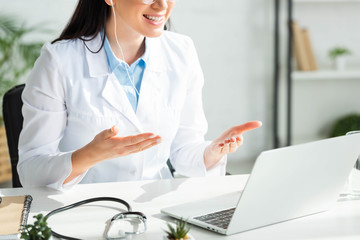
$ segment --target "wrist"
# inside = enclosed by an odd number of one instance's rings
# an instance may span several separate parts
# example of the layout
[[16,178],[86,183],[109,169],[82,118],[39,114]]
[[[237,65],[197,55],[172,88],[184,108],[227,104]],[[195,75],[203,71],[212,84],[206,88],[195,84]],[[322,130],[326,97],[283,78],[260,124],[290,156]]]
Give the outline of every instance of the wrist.
[[95,150],[94,152],[93,149],[89,144],[73,152],[72,156],[72,160],[73,170],[82,173],[86,171],[98,162],[100,161],[98,154],[97,155]]
[[78,176],[84,173],[85,172],[98,162],[100,160],[96,160],[96,155],[89,145],[87,145],[73,152],[71,156],[72,167],[72,171],[68,177],[64,182],[64,184],[69,182]]
[[210,145],[205,149],[204,154],[204,163],[207,170],[208,170],[215,166],[226,154],[220,153],[217,152],[213,150],[212,145]]

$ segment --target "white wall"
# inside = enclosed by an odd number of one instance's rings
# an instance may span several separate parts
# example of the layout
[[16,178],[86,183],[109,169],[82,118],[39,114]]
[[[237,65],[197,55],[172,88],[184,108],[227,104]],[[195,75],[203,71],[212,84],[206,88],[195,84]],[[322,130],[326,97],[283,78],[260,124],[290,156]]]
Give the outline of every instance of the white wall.
[[195,43],[205,76],[204,98],[204,108],[209,124],[208,139],[213,139],[229,127],[251,120],[259,120],[263,121],[264,126],[260,129],[244,134],[245,142],[242,149],[233,154],[229,155],[229,160],[234,162],[253,161],[262,150],[271,147],[272,76],[272,2],[264,0],[229,0],[225,1],[189,0],[179,0],[173,14],[173,24],[176,31],[191,36]]
[[[236,153],[229,155],[231,172],[248,172],[251,164],[262,150],[271,148],[272,80],[272,25],[273,21],[272,10],[272,2],[264,0],[233,0],[219,1],[197,0],[178,0],[172,18],[174,31],[188,35],[194,40],[205,76],[204,98],[204,108],[209,124],[209,130],[206,138],[210,140],[218,136],[221,132],[234,125],[243,123],[250,120],[260,120],[264,123],[263,128],[244,134],[245,142],[242,148]],[[10,13],[24,20],[30,25],[46,22],[46,27],[54,29],[54,33],[42,38],[49,41],[56,37],[61,31],[73,11],[76,1],[72,0],[22,0],[10,1],[0,0],[1,9],[0,13]]]
[[18,19],[20,23],[24,23],[28,26],[38,26],[51,30],[51,32],[44,34],[33,36],[29,36],[33,39],[40,39],[44,41],[50,41],[59,35],[63,28],[66,24],[72,13],[75,7],[77,1],[71,0],[33,0],[29,1],[25,0],[8,1],[4,0],[0,0],[0,14],[8,15]]

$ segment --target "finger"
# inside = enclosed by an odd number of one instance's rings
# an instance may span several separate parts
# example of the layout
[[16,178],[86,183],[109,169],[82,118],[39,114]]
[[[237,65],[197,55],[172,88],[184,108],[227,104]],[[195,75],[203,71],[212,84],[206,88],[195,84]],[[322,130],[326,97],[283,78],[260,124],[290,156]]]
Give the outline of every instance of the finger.
[[228,152],[229,154],[230,148],[230,140],[225,140],[224,145],[222,152],[223,153],[227,154]]
[[235,137],[232,137],[230,140],[229,147],[229,151],[231,152],[235,152],[238,146],[237,147],[237,142]]
[[259,121],[251,121],[244,124],[233,127],[232,132],[232,136],[240,135],[245,132],[248,131],[258,128],[258,127],[262,126],[262,123]]
[[223,151],[224,143],[220,143],[218,146],[217,151],[218,153],[222,153]]
[[144,133],[140,134],[131,136],[123,137],[122,140],[124,142],[125,146],[135,145],[146,140],[157,137],[161,137],[159,136],[155,136],[155,134],[151,133]]
[[237,146],[240,147],[242,144],[243,146],[243,140],[244,142],[242,134],[240,137],[239,135],[236,139]]
[[[147,145],[141,148],[140,147],[138,151],[135,152],[140,152],[150,148],[157,145],[158,144],[160,143],[158,142],[154,142],[149,145]],[[133,153],[135,153],[134,151]]]
[[138,152],[143,151],[156,145],[162,142],[162,140],[160,136],[156,136],[156,137],[151,138],[143,141],[136,144],[127,146],[126,149],[129,153],[134,153]]

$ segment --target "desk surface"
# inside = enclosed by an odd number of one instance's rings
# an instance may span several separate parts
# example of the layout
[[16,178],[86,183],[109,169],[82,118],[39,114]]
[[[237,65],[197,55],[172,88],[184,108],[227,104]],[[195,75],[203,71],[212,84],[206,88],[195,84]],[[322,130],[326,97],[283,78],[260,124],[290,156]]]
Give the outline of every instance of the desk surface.
[[[36,188],[0,189],[0,195],[16,195],[31,194],[34,199],[32,204],[29,222],[33,222],[33,216],[41,212],[45,214],[56,208],[89,198],[103,196],[122,198],[130,203],[134,211],[142,211],[148,216],[148,229],[146,233],[134,237],[131,239],[155,240],[162,239],[163,231],[166,227],[166,221],[175,222],[172,218],[160,214],[160,208],[190,201],[203,199],[236,191],[243,188],[249,175],[235,175],[223,177],[190,178],[156,181],[144,181],[95,184],[82,184],[67,192],[63,193],[47,188]],[[338,201],[333,208],[329,211],[249,231],[229,236],[225,236],[207,231],[192,225],[190,233],[198,240],[229,239],[253,240],[258,239],[264,240],[269,239],[284,240],[295,239],[332,240],[339,239],[344,240],[359,239],[360,233],[360,201]],[[62,213],[49,219],[49,225],[56,231],[65,235],[77,237],[83,239],[101,239],[107,220],[117,213],[118,209],[123,207],[115,203],[95,203],[90,206],[77,209]],[[110,206],[105,208],[98,205]]]

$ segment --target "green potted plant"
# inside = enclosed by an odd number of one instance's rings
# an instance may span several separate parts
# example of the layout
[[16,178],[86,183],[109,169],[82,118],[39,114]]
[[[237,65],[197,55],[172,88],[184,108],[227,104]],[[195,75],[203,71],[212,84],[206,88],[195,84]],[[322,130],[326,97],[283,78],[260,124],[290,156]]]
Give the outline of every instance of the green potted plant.
[[165,230],[166,235],[162,238],[165,240],[194,240],[196,239],[189,234],[190,228],[187,224],[187,221],[181,219],[178,221],[176,221],[176,224],[175,229],[171,224],[167,223],[168,230]]
[[[7,144],[6,136],[2,118],[2,102],[3,96],[7,90],[23,81],[21,78],[32,68],[35,61],[39,55],[43,42],[27,42],[29,33],[36,32],[44,32],[45,29],[33,27],[26,27],[25,24],[20,23],[12,17],[6,16],[0,13],[0,107],[0,145]],[[7,146],[1,147],[2,151],[0,151],[0,182],[5,182],[11,180],[11,166],[9,161],[10,157],[7,151]]]
[[360,114],[354,113],[350,114],[348,114],[344,116],[341,117],[335,121],[331,129],[330,136],[331,137],[342,136],[346,134],[347,132],[360,130]]
[[19,23],[15,18],[7,16],[0,15],[0,95],[1,99],[6,91],[20,82],[22,77],[33,67],[34,62],[38,58],[43,42],[27,42],[26,40],[30,33],[44,31],[44,30],[37,27],[26,27],[24,23]]
[[48,240],[52,236],[51,231],[51,230],[47,225],[47,218],[42,215],[43,214],[39,214],[33,217],[37,220],[33,224],[29,224],[22,226],[20,239],[31,240]]
[[348,48],[344,47],[336,46],[338,47],[334,47],[329,50],[329,57],[332,59],[335,69],[340,71],[346,69],[346,62],[347,58],[345,58],[349,55],[351,55],[351,51]]

